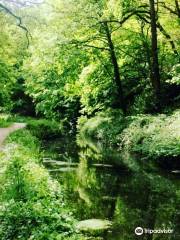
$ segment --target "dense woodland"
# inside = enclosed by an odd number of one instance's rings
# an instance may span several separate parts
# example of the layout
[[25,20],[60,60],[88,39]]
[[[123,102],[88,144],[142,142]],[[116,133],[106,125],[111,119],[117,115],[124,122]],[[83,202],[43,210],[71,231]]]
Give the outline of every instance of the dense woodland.
[[46,1],[42,3],[31,3],[24,1],[1,1],[1,111],[9,110],[29,114],[35,110],[38,115],[50,118],[63,119],[74,123],[80,115],[93,116],[96,112],[106,110],[107,108],[120,109],[126,114],[149,113],[159,112],[177,100],[179,92],[179,27],[180,9],[178,1],[115,1]]
[[[154,174],[158,171],[179,173],[180,145],[180,6],[180,2],[176,0],[29,0],[0,0],[0,127],[8,127],[14,122],[25,122],[27,127],[10,135],[0,153],[0,166],[2,170],[0,174],[0,194],[0,239],[5,240],[42,240],[60,239],[79,240],[91,239],[124,240],[134,240],[135,235],[128,235],[140,224],[153,229],[164,226],[177,230],[179,192],[177,177],[172,176],[175,182],[171,182],[171,178]],[[123,190],[120,195],[127,189],[135,196],[141,194],[143,203],[127,202],[127,198],[117,198],[115,203],[111,201],[111,217],[104,215],[97,209],[97,213],[93,212],[90,202],[93,195],[98,196],[103,181],[94,171],[88,170],[89,164],[114,164],[133,173],[133,178],[121,186]],[[64,177],[64,184],[60,177],[51,177],[42,162],[46,150],[45,143],[57,139],[73,152],[73,144],[78,144],[80,162],[77,176],[69,175]],[[100,218],[107,219],[117,226],[122,225],[121,235],[106,235],[89,236],[76,229],[76,221],[92,217],[97,218],[98,210]],[[87,208],[86,214],[77,203],[72,204],[72,188],[83,200],[82,207]],[[150,235],[143,239],[151,240],[160,239],[165,240],[178,239],[178,234],[165,235],[160,238]],[[147,217],[140,206],[144,204],[147,206]],[[149,186],[147,196],[143,195],[145,184]],[[142,185],[138,193],[131,187]],[[96,200],[100,210],[102,197]],[[170,192],[163,199],[162,192]],[[166,198],[170,199],[165,206]],[[122,210],[124,217],[119,215]],[[143,185],[140,178],[144,178]]]

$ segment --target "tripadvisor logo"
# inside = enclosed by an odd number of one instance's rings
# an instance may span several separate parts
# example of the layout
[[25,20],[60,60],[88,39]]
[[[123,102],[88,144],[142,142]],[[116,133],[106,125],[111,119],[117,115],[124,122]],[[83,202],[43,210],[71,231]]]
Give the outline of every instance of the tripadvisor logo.
[[173,229],[159,229],[153,230],[144,228],[144,229],[141,227],[137,227],[135,230],[135,234],[139,236],[143,234],[169,234],[173,233]]
[[144,231],[143,232],[143,228],[139,227],[138,226],[135,230],[135,234],[138,235],[142,235]]

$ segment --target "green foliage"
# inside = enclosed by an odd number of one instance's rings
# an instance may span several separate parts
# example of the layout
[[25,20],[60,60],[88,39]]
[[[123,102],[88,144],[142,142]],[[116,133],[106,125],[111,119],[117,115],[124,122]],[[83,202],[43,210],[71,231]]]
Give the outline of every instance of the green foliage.
[[62,212],[62,207],[60,210],[60,202],[51,199],[49,200],[40,199],[38,202],[24,202],[26,203],[21,202],[17,203],[18,202],[11,201],[3,207],[8,209],[6,211],[4,208],[1,214],[2,223],[0,231],[0,235],[2,240],[9,239],[14,239],[14,237],[25,240],[29,238],[37,240],[46,239],[66,239],[66,235],[68,235],[71,233],[72,223],[71,218],[68,213],[60,214],[57,213],[57,209]]
[[63,127],[62,123],[59,123],[55,121],[52,121],[44,119],[40,119],[38,120],[29,120],[27,124],[27,128],[29,129],[32,134],[40,139],[51,139],[57,137],[61,137],[63,133]]
[[170,73],[170,74],[172,78],[173,79],[166,81],[173,84],[175,84],[180,85],[180,64],[178,64],[174,66],[173,67]]
[[0,90],[1,88],[0,95],[0,112],[5,111],[11,110],[12,108],[11,95],[11,91],[13,86],[14,80],[14,75],[12,69],[5,63],[1,60],[0,63]]
[[[96,63],[93,63],[89,65],[84,68],[79,76],[79,80],[77,84],[79,86],[79,90],[81,106],[81,111],[79,112],[89,115],[93,114],[95,112],[104,110],[112,106],[112,105],[116,100],[117,95],[115,85],[112,84],[112,79],[108,76],[108,71],[105,67],[103,70],[101,62],[97,61]],[[104,59],[104,66],[105,64],[107,68],[108,66],[108,62],[106,63],[106,59]]]
[[105,111],[97,113],[96,116],[89,119],[86,117],[81,116],[78,120],[79,137],[83,139],[84,137],[87,138],[91,138],[102,141],[104,143],[109,145],[110,146],[116,145],[117,144],[117,140],[116,138],[122,131],[126,126],[128,122],[129,121],[125,122],[123,116],[122,111],[118,110],[113,110],[109,109]]
[[0,13],[0,43],[1,47],[0,52],[0,103],[0,112],[8,111],[12,110],[15,103],[12,101],[13,90],[16,84],[16,80],[19,74],[20,74],[20,70],[17,66],[22,64],[22,59],[23,59],[25,55],[25,51],[24,38],[21,31],[19,33],[19,30],[17,26],[13,22],[10,16],[6,15],[2,10]]
[[140,94],[135,97],[134,102],[130,109],[130,113],[133,114],[140,114],[152,112],[156,109],[155,98],[153,92],[152,87],[149,85],[144,84],[144,88]]
[[[70,49],[63,47],[60,48],[57,53],[57,49],[51,50],[50,59],[43,59],[56,62],[48,67],[47,66],[44,61],[42,64],[37,63],[38,53],[33,52],[33,59],[28,59],[24,65],[25,73],[27,77],[26,86],[27,92],[33,99],[36,106],[36,110],[39,114],[43,115],[47,118],[56,119],[56,120],[61,119],[65,121],[67,125],[75,121],[78,114],[79,107],[80,103],[79,102],[78,89],[75,84],[75,82],[78,78],[78,74],[80,74],[81,70],[86,62],[86,57],[80,50],[76,49]],[[32,66],[28,65],[33,61],[34,61]],[[32,70],[29,73],[29,67]],[[63,54],[64,58],[60,58]],[[77,63],[79,67],[77,69]],[[81,61],[84,60],[84,62]]]
[[27,130],[21,130],[16,133],[11,135],[4,149],[1,153],[1,170],[2,170],[0,178],[0,206],[1,210],[0,215],[0,219],[1,223],[0,228],[0,237],[2,240],[19,239],[29,239],[29,238],[37,240],[44,239],[65,239],[74,232],[73,228],[74,220],[70,212],[63,202],[63,190],[56,181],[52,179],[46,169],[39,164],[39,148],[37,139],[30,134]]
[[[27,120],[27,130],[18,131],[10,136],[4,150],[0,152],[0,236],[2,240],[20,239],[51,240],[66,239],[73,240],[87,239],[80,235],[75,235],[73,225],[74,219],[69,208],[64,201],[64,189],[54,180],[40,163],[41,157],[39,140],[51,140],[59,137],[63,140],[65,133],[69,133],[67,126],[78,130],[78,140],[88,138],[101,142],[107,147],[108,154],[105,159],[95,144],[91,143],[91,149],[81,153],[78,175],[79,179],[74,184],[78,183],[76,190],[86,203],[93,206],[94,195],[104,183],[100,177],[97,183],[95,169],[89,172],[89,160],[110,160],[114,158],[112,149],[116,149],[116,159],[133,170],[138,170],[139,162],[160,162],[168,159],[170,163],[174,160],[179,161],[180,151],[180,114],[179,110],[169,116],[161,114],[154,116],[146,114],[157,112],[153,81],[149,79],[152,74],[152,56],[149,5],[148,1],[124,0],[47,0],[46,4],[34,3],[22,5],[23,1],[1,1],[9,10],[0,7],[0,112],[10,112],[31,115],[36,114],[39,118],[44,117],[49,120]],[[180,72],[179,57],[179,23],[177,7],[169,0],[158,2],[157,15],[158,55],[161,82],[162,112],[169,103],[172,113],[173,100],[179,101]],[[115,214],[115,218],[126,226],[132,217],[144,219],[139,213],[137,208],[129,210],[124,199],[118,198]],[[176,211],[166,204],[159,207],[162,212],[160,219],[169,216]],[[160,190],[164,191],[162,182],[157,177],[154,190],[160,198]],[[0,127],[6,127],[17,118],[0,118]],[[121,109],[123,100],[127,108],[127,114],[137,116],[123,116]],[[132,184],[133,188],[138,189],[140,181],[133,179]],[[142,184],[150,186],[154,176],[150,176],[150,180]],[[27,36],[29,36],[30,44],[27,48]],[[138,156],[138,164],[133,160]],[[167,94],[175,89],[172,94]]]
[[78,120],[79,124],[79,133],[78,138],[82,139],[85,138],[93,138],[100,141],[105,144],[109,146],[116,146],[122,154],[122,158],[128,156],[129,161],[132,154],[138,154],[142,157],[148,158],[150,160],[162,160],[162,162],[166,159],[172,159],[169,163],[173,165],[173,159],[179,158],[180,154],[180,115],[179,111],[174,112],[171,116],[161,115],[154,116],[148,115],[140,115],[128,117],[124,118],[118,111],[108,111],[106,112],[98,113],[95,117],[88,119],[86,117],[82,117]]
[[26,130],[18,130],[11,134],[10,135],[6,141],[7,143],[11,144],[15,143],[23,147],[22,150],[22,151],[27,149],[28,150],[32,149],[32,156],[34,153],[34,159],[33,157],[34,161],[37,156],[37,160],[38,158],[40,150],[40,143],[38,139],[36,137],[32,136],[31,132],[25,129]]
[[0,128],[4,128],[9,127],[11,123],[7,122],[2,119],[0,119]]
[[[75,126],[80,113],[92,116],[99,111],[104,111],[108,108],[119,107],[119,100],[118,85],[115,79],[114,70],[115,65],[112,60],[112,48],[115,55],[119,70],[120,79],[125,99],[128,107],[127,112],[131,114],[153,112],[156,102],[152,100],[154,93],[149,79],[151,67],[151,35],[149,29],[150,18],[147,14],[149,6],[147,1],[113,0],[94,1],[82,0],[64,2],[60,0],[48,0],[48,4],[31,4],[24,9],[19,8],[16,14],[23,17],[23,26],[27,27],[32,36],[30,47],[26,49],[27,41],[24,31],[16,26],[16,19],[12,15],[5,14],[1,10],[0,19],[1,28],[0,41],[2,48],[0,52],[0,111],[11,110],[16,113],[27,114],[34,114],[34,108],[39,116],[44,116],[49,119],[64,120],[68,126]],[[158,29],[158,49],[160,71],[163,93],[164,83],[168,78],[169,72],[171,76],[171,83],[179,84],[178,61],[179,42],[178,38],[179,30],[179,25],[177,17],[171,15],[168,9],[163,7],[163,3],[159,3],[158,22],[163,27]],[[111,45],[108,39],[105,24],[107,24],[110,33]],[[12,10],[16,12],[17,8],[14,4],[6,3]],[[171,1],[165,0],[166,5],[171,7]],[[170,102],[168,98],[161,102],[165,104]]]
[[0,128],[9,127],[10,126],[12,122],[9,115],[5,114],[0,114]]
[[121,143],[120,146],[120,150],[124,149],[125,150],[131,152],[135,152],[141,154],[151,160],[153,159],[157,160],[158,159],[162,159],[168,157],[172,160],[173,165],[173,159],[180,155],[180,137],[179,133],[180,123],[180,119],[179,110],[170,116],[163,115],[153,116],[144,115],[135,117],[134,119],[127,129],[124,130],[120,136]]

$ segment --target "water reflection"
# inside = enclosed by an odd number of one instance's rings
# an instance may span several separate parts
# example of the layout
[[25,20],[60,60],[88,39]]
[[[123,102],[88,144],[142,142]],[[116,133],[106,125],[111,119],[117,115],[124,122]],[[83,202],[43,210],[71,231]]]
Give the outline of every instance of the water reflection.
[[[137,171],[130,170],[121,160],[120,154],[107,148],[105,148],[99,143],[88,141],[79,143],[79,150],[73,143],[69,149],[64,146],[62,147],[60,141],[54,145],[59,144],[59,148],[55,148],[51,149],[52,143],[45,148],[51,153],[56,160],[61,161],[64,154],[62,149],[66,152],[66,159],[69,163],[78,162],[75,171],[53,172],[54,176],[63,184],[66,192],[66,200],[71,208],[73,209],[77,219],[82,220],[95,218],[98,219],[108,219],[113,221],[113,230],[104,234],[102,239],[115,240],[132,240],[136,239],[155,240],[177,240],[179,236],[178,215],[179,198],[180,196],[178,179],[171,174],[148,173],[140,169]],[[173,229],[173,234],[144,234],[140,237],[135,235],[134,231],[137,226],[148,229]],[[54,168],[53,164],[47,167]],[[53,157],[48,155],[49,158]]]

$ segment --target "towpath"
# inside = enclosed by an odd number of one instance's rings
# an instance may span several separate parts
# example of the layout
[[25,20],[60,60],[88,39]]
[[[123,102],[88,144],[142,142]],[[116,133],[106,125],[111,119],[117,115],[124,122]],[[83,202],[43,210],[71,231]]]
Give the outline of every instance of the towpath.
[[4,128],[0,128],[0,146],[2,145],[4,141],[8,136],[9,134],[19,129],[25,128],[26,127],[26,123],[13,123],[10,127]]

